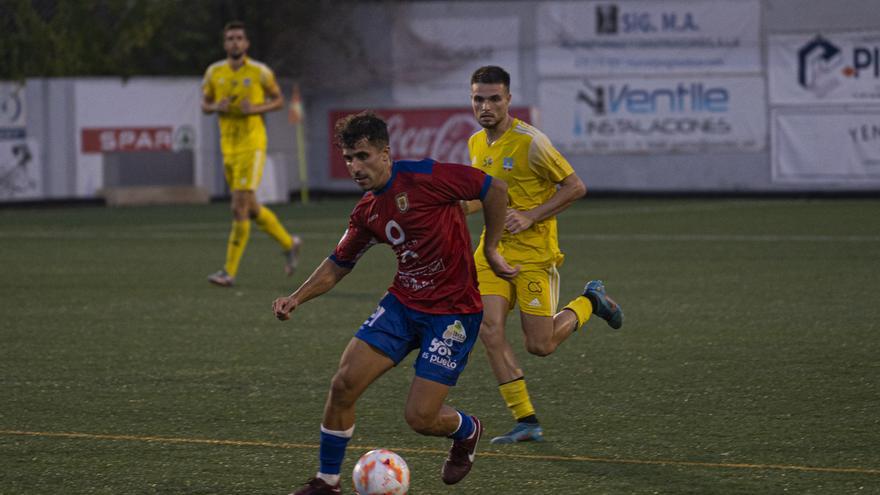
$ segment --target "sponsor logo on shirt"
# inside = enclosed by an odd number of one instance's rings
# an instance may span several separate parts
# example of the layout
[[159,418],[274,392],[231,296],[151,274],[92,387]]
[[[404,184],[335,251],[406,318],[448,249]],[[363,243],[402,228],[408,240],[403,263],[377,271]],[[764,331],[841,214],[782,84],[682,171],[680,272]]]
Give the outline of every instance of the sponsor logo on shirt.
[[[434,287],[434,274],[445,271],[445,266],[442,260],[436,260],[427,265],[421,266],[411,270],[398,272],[397,279],[400,285],[413,291],[418,291],[428,287]],[[401,264],[409,260],[401,259]],[[398,256],[399,258],[402,254],[401,252]]]

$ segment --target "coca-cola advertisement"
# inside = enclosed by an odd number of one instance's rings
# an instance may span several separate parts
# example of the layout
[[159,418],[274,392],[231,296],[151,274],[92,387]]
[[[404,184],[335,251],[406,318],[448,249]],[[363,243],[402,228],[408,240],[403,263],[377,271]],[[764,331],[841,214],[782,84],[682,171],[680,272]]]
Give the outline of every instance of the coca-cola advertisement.
[[[441,162],[470,164],[467,146],[468,138],[482,128],[476,121],[470,108],[434,108],[430,109],[378,109],[372,110],[388,122],[392,160],[431,158]],[[333,141],[333,128],[337,119],[362,110],[333,110],[329,111],[330,173],[331,178],[338,179],[350,177],[340,152]],[[530,113],[528,107],[510,107],[510,115],[530,123]]]

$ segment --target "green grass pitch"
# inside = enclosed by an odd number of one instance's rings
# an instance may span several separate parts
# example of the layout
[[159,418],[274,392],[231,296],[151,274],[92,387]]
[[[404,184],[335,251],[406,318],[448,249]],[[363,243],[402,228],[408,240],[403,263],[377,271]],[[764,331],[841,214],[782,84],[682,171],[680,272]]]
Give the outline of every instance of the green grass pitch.
[[[445,487],[438,475],[449,441],[411,433],[403,418],[403,401],[412,373],[412,357],[380,379],[359,402],[356,430],[342,473],[347,494],[354,460],[371,447],[386,447],[402,453],[412,469],[412,494],[633,494],[880,493],[880,200],[715,199],[711,200],[586,199],[560,216],[561,245],[568,257],[561,268],[563,305],[591,278],[601,278],[626,311],[625,328],[615,332],[595,318],[548,359],[526,355],[517,317],[507,322],[548,439],[545,443],[494,447],[484,440],[473,472],[460,485]],[[286,494],[316,471],[318,427],[329,381],[345,343],[373,309],[393,276],[394,260],[387,246],[373,247],[350,276],[328,294],[301,307],[290,322],[276,322],[269,309],[274,297],[290,293],[327,254],[342,234],[354,197],[275,208],[282,221],[306,240],[300,272],[284,279],[279,248],[255,228],[234,289],[211,287],[205,277],[222,265],[229,222],[228,205],[125,208],[0,208],[0,494]],[[498,394],[480,345],[449,402],[484,419],[488,438],[509,429],[512,421]]]

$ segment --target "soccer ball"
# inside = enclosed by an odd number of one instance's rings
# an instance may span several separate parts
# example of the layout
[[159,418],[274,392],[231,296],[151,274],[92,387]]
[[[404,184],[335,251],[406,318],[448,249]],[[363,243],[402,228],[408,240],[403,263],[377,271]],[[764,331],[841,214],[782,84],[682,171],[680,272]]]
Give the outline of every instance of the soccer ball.
[[405,495],[409,487],[410,479],[410,472],[406,463],[398,454],[386,449],[379,449],[367,452],[358,461],[354,468],[352,476],[355,490],[360,495]]

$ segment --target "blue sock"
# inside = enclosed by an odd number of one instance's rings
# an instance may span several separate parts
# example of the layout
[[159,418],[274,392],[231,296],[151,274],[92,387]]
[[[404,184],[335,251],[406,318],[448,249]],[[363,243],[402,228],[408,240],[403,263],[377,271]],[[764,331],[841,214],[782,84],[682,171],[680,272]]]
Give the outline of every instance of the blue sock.
[[475,429],[475,424],[471,416],[458,411],[461,421],[459,428],[449,437],[455,440],[464,440],[470,437],[473,433]]
[[[351,437],[351,433],[352,429],[346,432],[339,432],[325,429],[322,425],[321,429],[319,454],[320,462],[320,473],[335,475],[339,474],[341,470],[341,466],[344,458],[347,445]],[[340,434],[346,434],[347,432],[348,436],[340,436]]]

